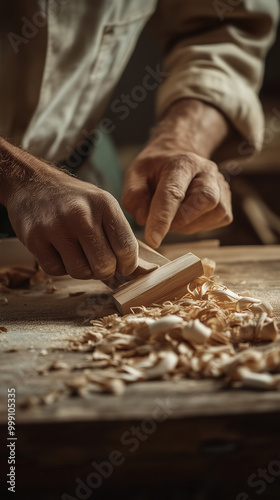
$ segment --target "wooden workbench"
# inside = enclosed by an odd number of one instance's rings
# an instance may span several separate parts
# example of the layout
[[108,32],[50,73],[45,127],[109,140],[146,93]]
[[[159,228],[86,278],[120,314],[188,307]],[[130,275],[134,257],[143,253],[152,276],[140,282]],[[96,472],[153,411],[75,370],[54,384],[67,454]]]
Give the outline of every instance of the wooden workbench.
[[[248,496],[237,500],[255,498],[256,489],[247,485],[247,478],[261,467],[265,467],[275,458],[280,460],[280,393],[225,389],[221,381],[205,380],[184,380],[177,382],[149,382],[130,385],[122,396],[96,394],[87,399],[77,398],[63,399],[51,405],[20,409],[19,402],[27,396],[44,394],[52,387],[60,388],[65,379],[64,371],[54,371],[40,377],[37,368],[43,368],[56,358],[70,363],[85,355],[67,351],[68,339],[86,327],[83,321],[87,318],[115,312],[108,289],[101,282],[90,281],[86,282],[64,278],[53,283],[58,290],[53,294],[44,293],[47,285],[41,285],[41,290],[21,290],[7,296],[8,304],[0,308],[0,325],[9,328],[0,338],[0,363],[1,377],[0,408],[1,435],[5,442],[7,435],[7,387],[15,387],[17,402],[16,414],[17,436],[17,487],[22,493],[21,498],[32,498],[31,489],[32,484],[41,485],[40,500],[61,498],[65,491],[75,498],[76,476],[84,480],[92,470],[91,462],[108,460],[111,450],[120,450],[125,464],[114,468],[111,477],[104,480],[91,498],[113,498],[110,493],[116,486],[124,498],[136,498],[136,484],[142,483],[146,495],[144,476],[150,483],[150,490],[164,486],[160,498],[172,498],[176,488],[186,493],[204,477],[203,487],[215,492],[215,498],[236,499],[239,492],[247,492]],[[223,247],[179,244],[162,247],[161,252],[171,259],[192,250],[200,257],[210,257],[218,263],[216,273],[224,284],[236,292],[249,292],[254,296],[269,300],[280,320],[280,247]],[[137,450],[131,451],[133,441],[128,442],[132,426],[142,426],[147,430],[142,441],[139,437]],[[279,498],[280,478],[276,477],[267,487],[261,498]],[[168,415],[165,421],[145,426],[146,419],[151,419],[160,406]],[[1,472],[7,469],[7,453],[5,447],[1,446]],[[84,294],[69,296],[69,292],[80,292]],[[200,498],[212,498],[201,494]]]

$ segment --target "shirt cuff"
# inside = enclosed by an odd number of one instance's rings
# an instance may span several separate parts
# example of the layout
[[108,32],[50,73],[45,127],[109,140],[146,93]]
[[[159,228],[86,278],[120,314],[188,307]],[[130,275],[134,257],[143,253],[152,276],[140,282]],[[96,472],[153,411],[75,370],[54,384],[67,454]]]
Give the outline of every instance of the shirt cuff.
[[177,71],[168,75],[166,79],[161,85],[157,94],[156,109],[157,118],[160,119],[162,116],[173,103],[181,99],[187,98],[198,99],[216,107],[225,115],[239,134],[232,134],[230,138],[222,144],[217,152],[219,161],[227,160],[232,158],[249,157],[261,150],[263,138],[264,124],[264,118],[261,104],[256,93],[248,84],[239,77],[231,76],[214,69],[188,68],[187,70]]

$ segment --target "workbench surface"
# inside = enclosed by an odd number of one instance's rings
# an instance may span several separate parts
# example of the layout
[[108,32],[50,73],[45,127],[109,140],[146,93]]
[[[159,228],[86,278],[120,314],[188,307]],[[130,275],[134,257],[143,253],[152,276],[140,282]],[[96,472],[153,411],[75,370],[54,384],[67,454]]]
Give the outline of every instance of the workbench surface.
[[[30,395],[41,395],[53,388],[58,388],[66,378],[63,370],[50,372],[42,376],[38,374],[38,369],[42,369],[56,359],[72,363],[84,358],[84,353],[67,352],[68,339],[82,330],[86,332],[85,319],[116,312],[108,290],[102,283],[95,281],[83,281],[64,278],[47,285],[43,284],[40,291],[22,290],[7,295],[8,304],[0,308],[0,325],[8,328],[8,333],[2,333],[0,338],[1,402],[0,421],[6,421],[6,409],[7,387],[16,387],[17,402]],[[227,414],[252,411],[263,412],[280,409],[280,393],[222,389],[222,382],[211,380],[182,380],[175,382],[152,381],[132,384],[121,397],[109,395],[93,395],[92,399],[72,398],[47,406],[34,407],[28,410],[17,409],[17,422],[54,421],[80,419],[110,419],[144,418],[153,409],[155,398],[172,396],[177,406],[172,417],[198,416]],[[247,292],[258,298],[270,300],[278,320],[280,316],[280,250],[278,246],[262,247],[221,247],[198,245],[175,244],[162,247],[161,252],[171,260],[191,250],[201,258],[206,256],[217,261],[216,273],[222,282],[233,290],[240,293]],[[56,285],[57,291],[51,295],[44,292],[52,285]],[[68,296],[72,292],[86,292],[77,296]]]
[[[68,338],[87,328],[84,322],[87,318],[116,312],[108,290],[102,283],[95,281],[82,281],[64,278],[47,285],[43,284],[40,292],[32,290],[20,290],[7,295],[8,304],[0,308],[0,326],[8,327],[8,332],[0,334],[1,407],[0,416],[2,428],[7,428],[7,387],[16,387],[16,420],[22,441],[22,453],[31,459],[39,445],[44,447],[44,470],[53,458],[53,441],[54,435],[58,447],[70,454],[66,460],[79,462],[79,453],[87,460],[92,457],[92,445],[95,451],[95,458],[103,459],[115,447],[120,448],[120,437],[131,423],[151,418],[155,409],[164,406],[169,409],[168,421],[158,425],[158,430],[152,438],[144,443],[142,452],[138,453],[137,472],[140,478],[143,471],[142,463],[148,464],[151,456],[160,456],[162,473],[168,469],[172,453],[178,476],[187,473],[182,470],[182,454],[186,454],[194,467],[192,452],[195,448],[194,439],[201,444],[202,440],[230,438],[236,443],[242,433],[247,433],[247,453],[251,446],[261,448],[263,460],[269,460],[280,447],[278,425],[280,405],[280,392],[227,389],[220,380],[149,381],[129,385],[123,395],[94,394],[89,398],[74,397],[61,400],[49,405],[21,409],[19,403],[26,397],[32,395],[43,395],[51,389],[61,387],[65,380],[65,370],[48,372],[43,376],[37,373],[53,360],[58,359],[71,363],[84,358],[84,353],[67,351]],[[280,317],[280,246],[256,247],[218,247],[214,245],[184,244],[162,245],[161,251],[169,260],[191,251],[199,256],[213,259],[217,262],[216,274],[224,284],[234,291],[269,300],[279,321]],[[46,288],[53,285],[58,288],[54,294],[45,293]],[[69,296],[69,292],[85,292],[80,295]],[[188,442],[180,438],[188,431]],[[164,465],[164,454],[168,451],[169,456]],[[61,450],[60,463],[66,458]],[[262,444],[270,442],[264,452]],[[77,434],[77,426],[82,421],[82,425]],[[73,459],[73,446],[76,454]],[[200,460],[199,452],[195,459]]]

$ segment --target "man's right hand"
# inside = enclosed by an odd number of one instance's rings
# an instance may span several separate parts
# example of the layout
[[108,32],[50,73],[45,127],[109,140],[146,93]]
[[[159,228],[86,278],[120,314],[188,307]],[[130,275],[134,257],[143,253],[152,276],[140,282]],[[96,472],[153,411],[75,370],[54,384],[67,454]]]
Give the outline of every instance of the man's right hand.
[[[62,275],[66,274],[79,279],[97,279],[108,280],[117,272],[122,275],[130,275],[138,265],[138,246],[137,241],[115,198],[108,193],[95,186],[72,177],[12,146],[5,153],[5,165],[0,166],[0,184],[5,189],[1,192],[0,201],[6,205],[11,223],[18,237],[36,258],[43,270],[52,275]],[[18,153],[11,159],[11,155],[15,149]],[[9,170],[9,158],[13,162]]]

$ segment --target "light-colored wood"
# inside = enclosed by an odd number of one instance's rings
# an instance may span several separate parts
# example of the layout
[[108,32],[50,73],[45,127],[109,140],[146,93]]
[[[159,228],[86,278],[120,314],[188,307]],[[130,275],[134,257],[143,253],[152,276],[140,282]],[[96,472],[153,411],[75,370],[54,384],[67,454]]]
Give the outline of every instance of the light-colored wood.
[[[186,435],[187,422],[203,423],[200,433],[189,432],[188,436],[205,437],[206,428],[212,436],[219,438],[223,428],[232,430],[246,415],[250,414],[242,435],[252,438],[254,447],[262,432],[275,431],[275,435],[279,437],[279,424],[271,427],[272,413],[279,422],[280,391],[261,392],[254,390],[227,390],[221,380],[204,380],[152,381],[129,385],[122,397],[94,393],[88,398],[71,397],[48,406],[36,406],[26,410],[21,409],[19,403],[27,397],[44,395],[53,388],[61,387],[73,372],[62,370],[49,371],[43,376],[37,372],[58,359],[69,364],[70,368],[78,363],[84,361],[85,352],[69,352],[67,338],[72,338],[88,329],[88,319],[116,313],[111,294],[102,282],[91,280],[76,280],[65,276],[54,281],[58,291],[50,295],[44,293],[48,285],[40,285],[30,290],[17,290],[7,295],[8,303],[0,308],[0,326],[8,327],[8,333],[0,334],[0,422],[5,436],[7,428],[7,387],[16,387],[17,404],[16,413],[17,425],[23,424],[25,429],[17,443],[26,448],[34,466],[33,456],[44,458],[46,446],[58,442],[64,429],[66,443],[72,442],[75,436],[81,445],[81,432],[88,421],[89,428],[85,434],[85,444],[92,435],[88,456],[93,461],[92,449],[96,449],[98,437],[102,437],[100,447],[108,446],[98,461],[107,460],[110,450],[119,448],[122,433],[130,430],[131,423],[151,417],[159,401],[163,402],[169,411],[166,422],[160,423],[153,435],[140,445],[137,453],[150,443],[154,450],[170,454],[170,446],[174,444],[178,448],[189,440],[182,440],[182,434]],[[207,256],[217,261],[216,274],[220,276],[221,282],[237,293],[248,291],[256,298],[267,299],[273,306],[276,317],[280,321],[280,246],[242,246],[202,249],[196,253],[201,257]],[[167,257],[173,259],[189,251],[189,244],[181,244],[179,249],[176,245],[165,245],[164,250]],[[52,432],[53,440],[43,438],[50,435],[42,430],[51,423],[58,426],[56,435]],[[166,424],[170,425],[172,438],[167,447],[160,430],[165,434]],[[106,441],[105,422],[117,441],[113,445],[111,437]],[[259,463],[268,463],[276,452],[271,452],[267,458],[260,457]],[[35,453],[35,448],[30,451],[31,444],[45,450],[42,455]],[[50,449],[48,463],[52,464],[55,451]],[[7,460],[6,452],[3,447],[3,471]],[[252,470],[258,469],[252,466],[245,479],[244,485]],[[231,418],[231,425],[225,423],[227,418]],[[183,459],[181,451],[177,464]],[[154,442],[159,432],[159,442]],[[81,452],[76,459],[81,462]],[[260,428],[255,425],[259,418]],[[181,421],[183,426],[176,432]],[[30,431],[30,440],[27,435],[28,427]],[[218,431],[213,430],[217,424]],[[262,454],[266,447],[262,446]]]
[[150,262],[149,262],[139,257],[138,263],[138,267],[136,269],[133,274],[133,276],[137,277],[143,275],[144,275],[158,268],[159,266],[160,265]]
[[209,248],[205,247],[198,247],[193,244],[191,246],[187,243],[178,243],[170,245],[165,244],[160,247],[160,252],[168,258],[175,259],[183,255],[188,251],[193,252],[201,258],[207,258],[212,259],[219,264],[247,263],[250,264],[253,262],[262,262],[279,261],[280,255],[280,245],[267,245],[263,246],[259,245],[237,246],[231,246],[216,248],[210,246]]
[[138,239],[139,249],[139,256],[142,260],[147,261],[150,263],[153,263],[159,266],[161,266],[169,262],[169,259],[156,251],[143,242],[139,240]]
[[111,290],[115,290],[124,285],[129,283],[136,278],[140,276],[145,275],[157,269],[161,266],[169,262],[169,259],[168,259],[144,243],[138,240],[139,250],[139,257],[138,266],[132,274],[128,276],[122,276],[116,273],[112,279],[103,281]]
[[170,300],[176,297],[180,297],[185,293],[187,284],[192,280],[203,274],[203,267],[200,259],[191,253],[189,253],[176,260],[168,263],[156,270],[129,283],[113,294],[114,301],[120,313],[125,314],[129,312],[132,307],[141,306],[148,306],[154,303],[161,303],[166,300]]
[[154,270],[158,269],[159,265],[145,260],[139,257],[138,266],[132,274],[128,276],[124,276],[117,273],[109,280],[103,280],[103,283],[107,285],[112,291],[116,290],[125,285],[127,285],[135,279],[139,277],[147,274]]

